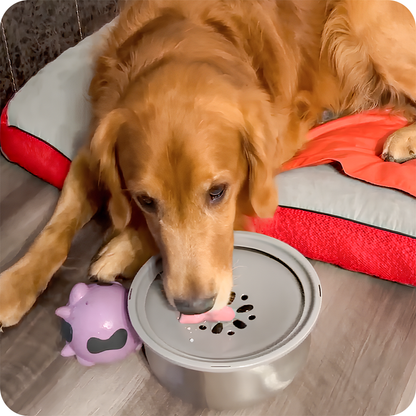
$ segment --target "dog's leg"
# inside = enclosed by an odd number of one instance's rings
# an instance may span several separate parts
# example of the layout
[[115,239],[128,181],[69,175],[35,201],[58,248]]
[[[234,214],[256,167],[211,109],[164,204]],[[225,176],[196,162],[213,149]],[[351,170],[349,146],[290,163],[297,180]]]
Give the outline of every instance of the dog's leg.
[[53,275],[65,261],[74,235],[86,223],[90,220],[97,210],[101,202],[97,186],[97,176],[90,170],[89,159],[89,151],[84,148],[74,160],[64,184],[57,206],[51,219],[25,255],[15,264],[0,275],[0,326],[11,326],[17,324],[33,305],[40,293],[44,291]]
[[[338,76],[348,95],[354,111],[381,105],[386,105],[400,111],[404,111],[409,120],[415,122],[416,108],[416,27],[414,18],[406,7],[394,1],[365,0],[367,1],[341,0],[334,9],[324,32],[324,43],[329,46],[330,55]],[[416,125],[414,124],[397,131],[387,138],[382,153],[382,158],[387,161],[404,162],[416,157]]]
[[[388,28],[382,29],[378,25],[378,29],[383,32],[379,39],[375,36],[377,44],[373,53],[375,62],[380,62],[382,70],[386,75],[387,82],[396,90],[404,95],[412,101],[414,106],[416,106],[416,28],[415,21],[410,12],[401,4],[392,1],[382,4],[386,2],[377,2],[376,7],[379,13],[384,14],[392,21]],[[400,129],[388,137],[383,147],[382,158],[386,161],[392,161],[400,163],[416,158],[416,122],[404,128]],[[380,10],[380,5],[384,6],[385,10]],[[383,44],[384,48],[379,47]],[[414,117],[412,121],[416,121]]]
[[116,235],[100,250],[90,266],[90,275],[92,279],[97,279],[104,282],[113,282],[117,276],[121,276],[125,278],[133,278],[142,265],[152,256],[159,252],[141,213],[133,214],[133,218],[130,224],[122,231]]
[[388,161],[402,163],[412,159],[416,158],[416,122],[406,127],[400,129],[395,132],[388,137],[383,147],[382,157],[384,161]]

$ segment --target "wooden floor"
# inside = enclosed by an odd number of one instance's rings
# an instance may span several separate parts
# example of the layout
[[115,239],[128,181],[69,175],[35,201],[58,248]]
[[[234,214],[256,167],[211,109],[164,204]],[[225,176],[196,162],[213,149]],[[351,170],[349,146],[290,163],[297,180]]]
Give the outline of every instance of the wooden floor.
[[[312,262],[321,280],[323,289],[323,307],[317,326],[313,332],[311,350],[307,365],[288,388],[270,401],[254,408],[232,412],[219,412],[194,408],[173,397],[159,385],[149,371],[142,353],[132,355],[120,363],[89,368],[81,367],[74,358],[64,359],[58,354],[64,345],[59,332],[60,323],[54,312],[55,308],[66,304],[71,287],[77,282],[85,281],[88,263],[100,244],[105,228],[103,221],[93,221],[81,231],[74,242],[68,259],[34,308],[17,327],[6,329],[0,339],[1,362],[0,385],[3,399],[10,408],[19,414],[48,416],[69,415],[123,416],[140,415],[150,416],[243,415],[249,416],[358,415],[393,415],[405,409],[413,398],[416,388],[416,289],[343,270],[324,263]],[[0,267],[2,271],[20,256],[49,218],[59,194],[56,190],[0,157],[0,246],[1,250]]]

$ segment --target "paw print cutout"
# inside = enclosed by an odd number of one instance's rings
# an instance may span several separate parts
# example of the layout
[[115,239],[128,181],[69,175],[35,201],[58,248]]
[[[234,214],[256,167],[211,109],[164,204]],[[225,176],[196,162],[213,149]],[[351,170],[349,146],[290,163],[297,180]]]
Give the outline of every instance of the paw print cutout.
[[[256,319],[256,315],[252,311],[254,310],[254,306],[250,303],[246,303],[236,309],[235,317],[232,321],[232,325],[238,330],[242,330],[246,328],[248,324],[247,320],[248,321],[252,321]],[[225,323],[221,322],[217,322],[211,329],[212,334],[221,334],[224,329]],[[235,301],[237,297],[236,292],[231,292],[229,301],[227,306],[231,306]],[[245,302],[249,300],[248,295],[244,294],[237,298]],[[232,336],[237,332],[233,329],[227,329],[227,335]],[[206,323],[199,325],[199,329],[204,331],[208,329]]]

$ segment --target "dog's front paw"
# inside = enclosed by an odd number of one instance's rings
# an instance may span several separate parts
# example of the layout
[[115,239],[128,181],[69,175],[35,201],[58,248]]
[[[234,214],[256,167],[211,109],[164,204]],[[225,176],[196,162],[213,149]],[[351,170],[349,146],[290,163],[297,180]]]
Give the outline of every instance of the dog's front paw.
[[130,271],[131,267],[135,262],[136,253],[130,240],[121,234],[108,242],[98,253],[91,264],[89,272],[90,276],[90,279],[105,282],[112,282],[119,276],[127,277],[133,277],[136,271],[133,271],[133,276],[130,276]]
[[381,156],[384,161],[402,163],[412,159],[416,158],[416,124],[412,124],[412,125],[399,129],[388,137],[384,145],[382,154]]
[[[117,277],[123,274],[123,269],[118,261],[117,254],[110,252],[106,252],[100,251],[95,257],[92,262],[90,266],[89,273],[89,279],[92,281],[110,282],[114,282]],[[103,250],[107,248],[106,245]]]
[[37,299],[38,294],[30,279],[21,272],[18,267],[15,266],[0,274],[0,328],[16,325],[31,308]]

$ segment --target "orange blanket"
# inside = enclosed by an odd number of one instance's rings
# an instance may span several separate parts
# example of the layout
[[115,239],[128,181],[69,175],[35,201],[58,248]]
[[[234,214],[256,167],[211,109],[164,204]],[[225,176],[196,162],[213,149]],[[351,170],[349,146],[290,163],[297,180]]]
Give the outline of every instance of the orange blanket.
[[373,111],[365,113],[349,116],[338,119],[312,129],[308,135],[308,141],[305,148],[283,166],[283,171],[308,166],[312,166],[336,162],[340,163],[344,171],[348,176],[365,181],[372,184],[400,190],[416,197],[416,159],[400,164],[392,162],[384,162],[380,157],[385,140],[392,133],[398,129],[407,125],[407,121],[402,117],[391,115],[386,111]]

